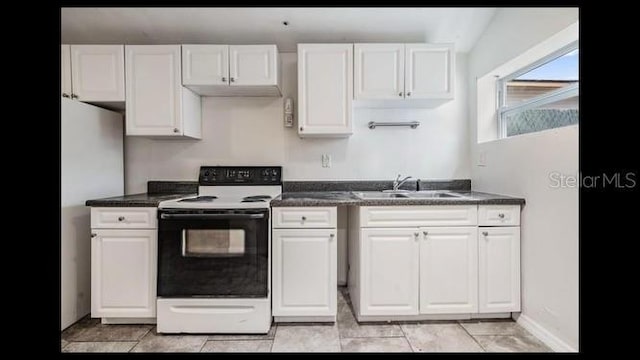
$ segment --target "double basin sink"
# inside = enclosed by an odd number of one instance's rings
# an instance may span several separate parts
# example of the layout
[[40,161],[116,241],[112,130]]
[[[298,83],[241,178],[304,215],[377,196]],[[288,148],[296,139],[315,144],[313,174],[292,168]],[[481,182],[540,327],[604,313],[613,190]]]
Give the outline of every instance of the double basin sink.
[[370,191],[352,192],[353,195],[363,200],[392,199],[413,199],[436,198],[448,198],[452,199],[457,198],[463,199],[465,196],[457,193],[445,190],[425,191],[414,191],[400,190],[394,191],[390,190],[388,191]]

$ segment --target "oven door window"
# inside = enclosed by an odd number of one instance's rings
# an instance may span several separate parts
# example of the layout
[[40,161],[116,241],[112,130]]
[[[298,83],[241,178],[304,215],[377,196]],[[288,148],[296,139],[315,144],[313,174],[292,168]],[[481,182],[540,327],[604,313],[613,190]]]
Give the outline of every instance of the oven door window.
[[218,257],[241,256],[245,255],[245,239],[246,233],[244,229],[216,229],[212,230],[204,229],[184,229],[182,232],[182,257]]

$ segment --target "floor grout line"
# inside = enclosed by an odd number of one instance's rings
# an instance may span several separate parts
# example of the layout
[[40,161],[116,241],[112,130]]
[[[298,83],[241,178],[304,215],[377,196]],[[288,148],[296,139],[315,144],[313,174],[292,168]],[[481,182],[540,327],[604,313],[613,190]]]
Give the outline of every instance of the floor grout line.
[[152,331],[155,326],[150,327],[144,334],[143,334],[135,341],[139,341],[143,339],[148,333]]
[[484,352],[488,352],[481,343],[478,342],[474,335],[472,335],[458,320],[457,324],[472,338],[474,342],[478,344],[478,345],[483,351]]
[[272,345],[271,343],[270,351],[268,352],[272,353],[273,351],[273,347],[275,343],[276,338],[279,327],[279,324],[275,322],[274,321],[273,325],[275,328],[274,332],[274,336],[272,340]]
[[207,339],[205,339],[198,352],[199,353],[201,353],[203,349],[208,341],[208,337]]
[[401,331],[403,335],[403,336],[409,345],[410,348],[412,353],[417,351],[415,351],[413,346],[407,337],[406,332],[405,333],[403,326],[402,328],[402,324],[399,323],[397,324]]
[[273,350],[273,346],[275,342],[275,337],[277,332],[278,326],[278,324],[274,322],[273,321],[274,332],[273,339],[271,339],[271,345],[269,351],[270,354]]

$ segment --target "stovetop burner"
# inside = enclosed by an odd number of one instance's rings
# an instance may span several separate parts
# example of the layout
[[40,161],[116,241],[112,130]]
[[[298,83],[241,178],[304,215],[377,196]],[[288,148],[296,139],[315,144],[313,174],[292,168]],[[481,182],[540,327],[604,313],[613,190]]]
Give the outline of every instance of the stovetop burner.
[[197,196],[199,197],[192,198],[188,198],[180,200],[178,201],[181,202],[210,202],[218,198],[215,196]]
[[271,199],[271,196],[267,195],[257,195],[253,196],[248,196],[242,199],[245,200],[266,200]]
[[267,195],[256,195],[254,196],[249,196],[242,199],[244,200],[240,201],[244,203],[251,202],[264,202],[271,199],[271,196]]

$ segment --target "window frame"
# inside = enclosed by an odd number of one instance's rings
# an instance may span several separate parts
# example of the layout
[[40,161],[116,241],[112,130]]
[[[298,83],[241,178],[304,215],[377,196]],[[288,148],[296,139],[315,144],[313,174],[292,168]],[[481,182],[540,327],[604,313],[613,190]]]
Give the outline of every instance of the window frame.
[[496,84],[496,110],[498,130],[498,139],[508,138],[507,133],[506,117],[513,114],[533,108],[577,96],[579,96],[579,80],[574,84],[543,94],[521,102],[515,105],[506,106],[506,101],[507,91],[506,87],[508,82],[538,67],[555,60],[568,53],[578,49],[578,39],[553,52],[506,76],[497,79]]

